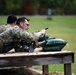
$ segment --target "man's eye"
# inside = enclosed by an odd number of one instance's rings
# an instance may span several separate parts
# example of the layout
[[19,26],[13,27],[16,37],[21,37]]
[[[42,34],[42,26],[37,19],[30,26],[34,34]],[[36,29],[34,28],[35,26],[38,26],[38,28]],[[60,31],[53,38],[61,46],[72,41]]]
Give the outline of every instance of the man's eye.
[[29,26],[29,24],[27,24],[25,25]]

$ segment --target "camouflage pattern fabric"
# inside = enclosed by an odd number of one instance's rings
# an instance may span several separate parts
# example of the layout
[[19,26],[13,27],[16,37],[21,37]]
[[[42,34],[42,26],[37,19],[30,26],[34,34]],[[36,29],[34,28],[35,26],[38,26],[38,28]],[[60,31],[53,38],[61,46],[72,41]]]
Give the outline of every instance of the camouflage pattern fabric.
[[[5,31],[12,26],[9,24],[4,24],[6,25],[1,25],[0,28],[0,34]],[[0,52],[2,52],[2,48],[3,44],[4,43],[0,44]],[[4,41],[0,40],[0,42],[2,42]],[[2,38],[0,37],[1,40]]]
[[0,28],[0,33],[4,32],[6,30],[12,26],[9,24],[5,24],[7,25],[1,25]]
[[33,34],[30,33],[25,30],[22,29],[17,26],[13,26],[15,27],[11,27],[6,30],[0,34],[0,52],[3,46],[2,45],[6,43],[17,42],[21,41],[22,40],[27,41],[25,42],[29,42],[34,41],[38,39],[38,37],[37,33],[33,33]]

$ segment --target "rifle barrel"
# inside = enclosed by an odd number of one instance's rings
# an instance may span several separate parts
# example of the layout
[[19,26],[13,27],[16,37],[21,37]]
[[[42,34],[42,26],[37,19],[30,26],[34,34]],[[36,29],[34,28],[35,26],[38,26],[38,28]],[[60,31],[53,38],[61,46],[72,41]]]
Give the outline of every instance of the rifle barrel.
[[45,28],[45,30],[49,29],[47,28],[49,27]]

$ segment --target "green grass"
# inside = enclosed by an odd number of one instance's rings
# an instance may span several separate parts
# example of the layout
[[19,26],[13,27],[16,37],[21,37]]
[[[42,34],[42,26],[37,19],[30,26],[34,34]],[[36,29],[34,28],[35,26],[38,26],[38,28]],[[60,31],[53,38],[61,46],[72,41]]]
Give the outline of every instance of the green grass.
[[[68,45],[64,47],[63,51],[64,50],[72,51],[76,53],[76,16],[52,16],[52,20],[47,20],[46,18],[48,17],[44,16],[28,16],[26,17],[30,19],[30,26],[29,31],[32,32],[40,30],[47,27],[50,29],[47,30],[47,34],[51,37],[61,38],[67,41],[68,43]],[[49,68],[50,71],[58,71],[63,72],[63,65],[59,65],[55,64],[57,65],[50,65]],[[7,23],[6,22],[6,20],[7,16],[0,16],[0,25]],[[72,64],[72,72],[76,75],[76,62]],[[37,66],[35,67],[41,68],[41,66]],[[18,17],[20,17],[19,15]],[[76,57],[76,55],[74,56]],[[76,60],[76,58],[74,59]]]

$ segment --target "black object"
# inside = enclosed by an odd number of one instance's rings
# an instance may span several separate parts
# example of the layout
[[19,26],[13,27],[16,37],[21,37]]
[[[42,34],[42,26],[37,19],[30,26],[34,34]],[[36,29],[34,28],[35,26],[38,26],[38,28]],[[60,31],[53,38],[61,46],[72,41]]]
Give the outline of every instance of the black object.
[[66,46],[67,42],[65,40],[56,38],[54,37],[52,38],[47,35],[43,36],[44,35],[41,35],[38,40],[39,44],[39,48],[41,46],[43,49],[43,51],[60,51]]
[[[60,51],[66,46],[67,42],[66,41],[62,39],[58,39],[54,37],[50,37],[47,35],[40,35],[39,39],[38,40],[38,47],[42,47],[43,49],[43,51]],[[28,43],[23,40],[19,42],[13,42],[8,44],[4,44],[3,47],[3,53],[5,53],[9,51],[14,48],[15,50],[15,52],[33,52],[34,50],[34,45],[33,47],[34,43],[33,41],[29,43]],[[45,28],[46,31],[48,28]]]

